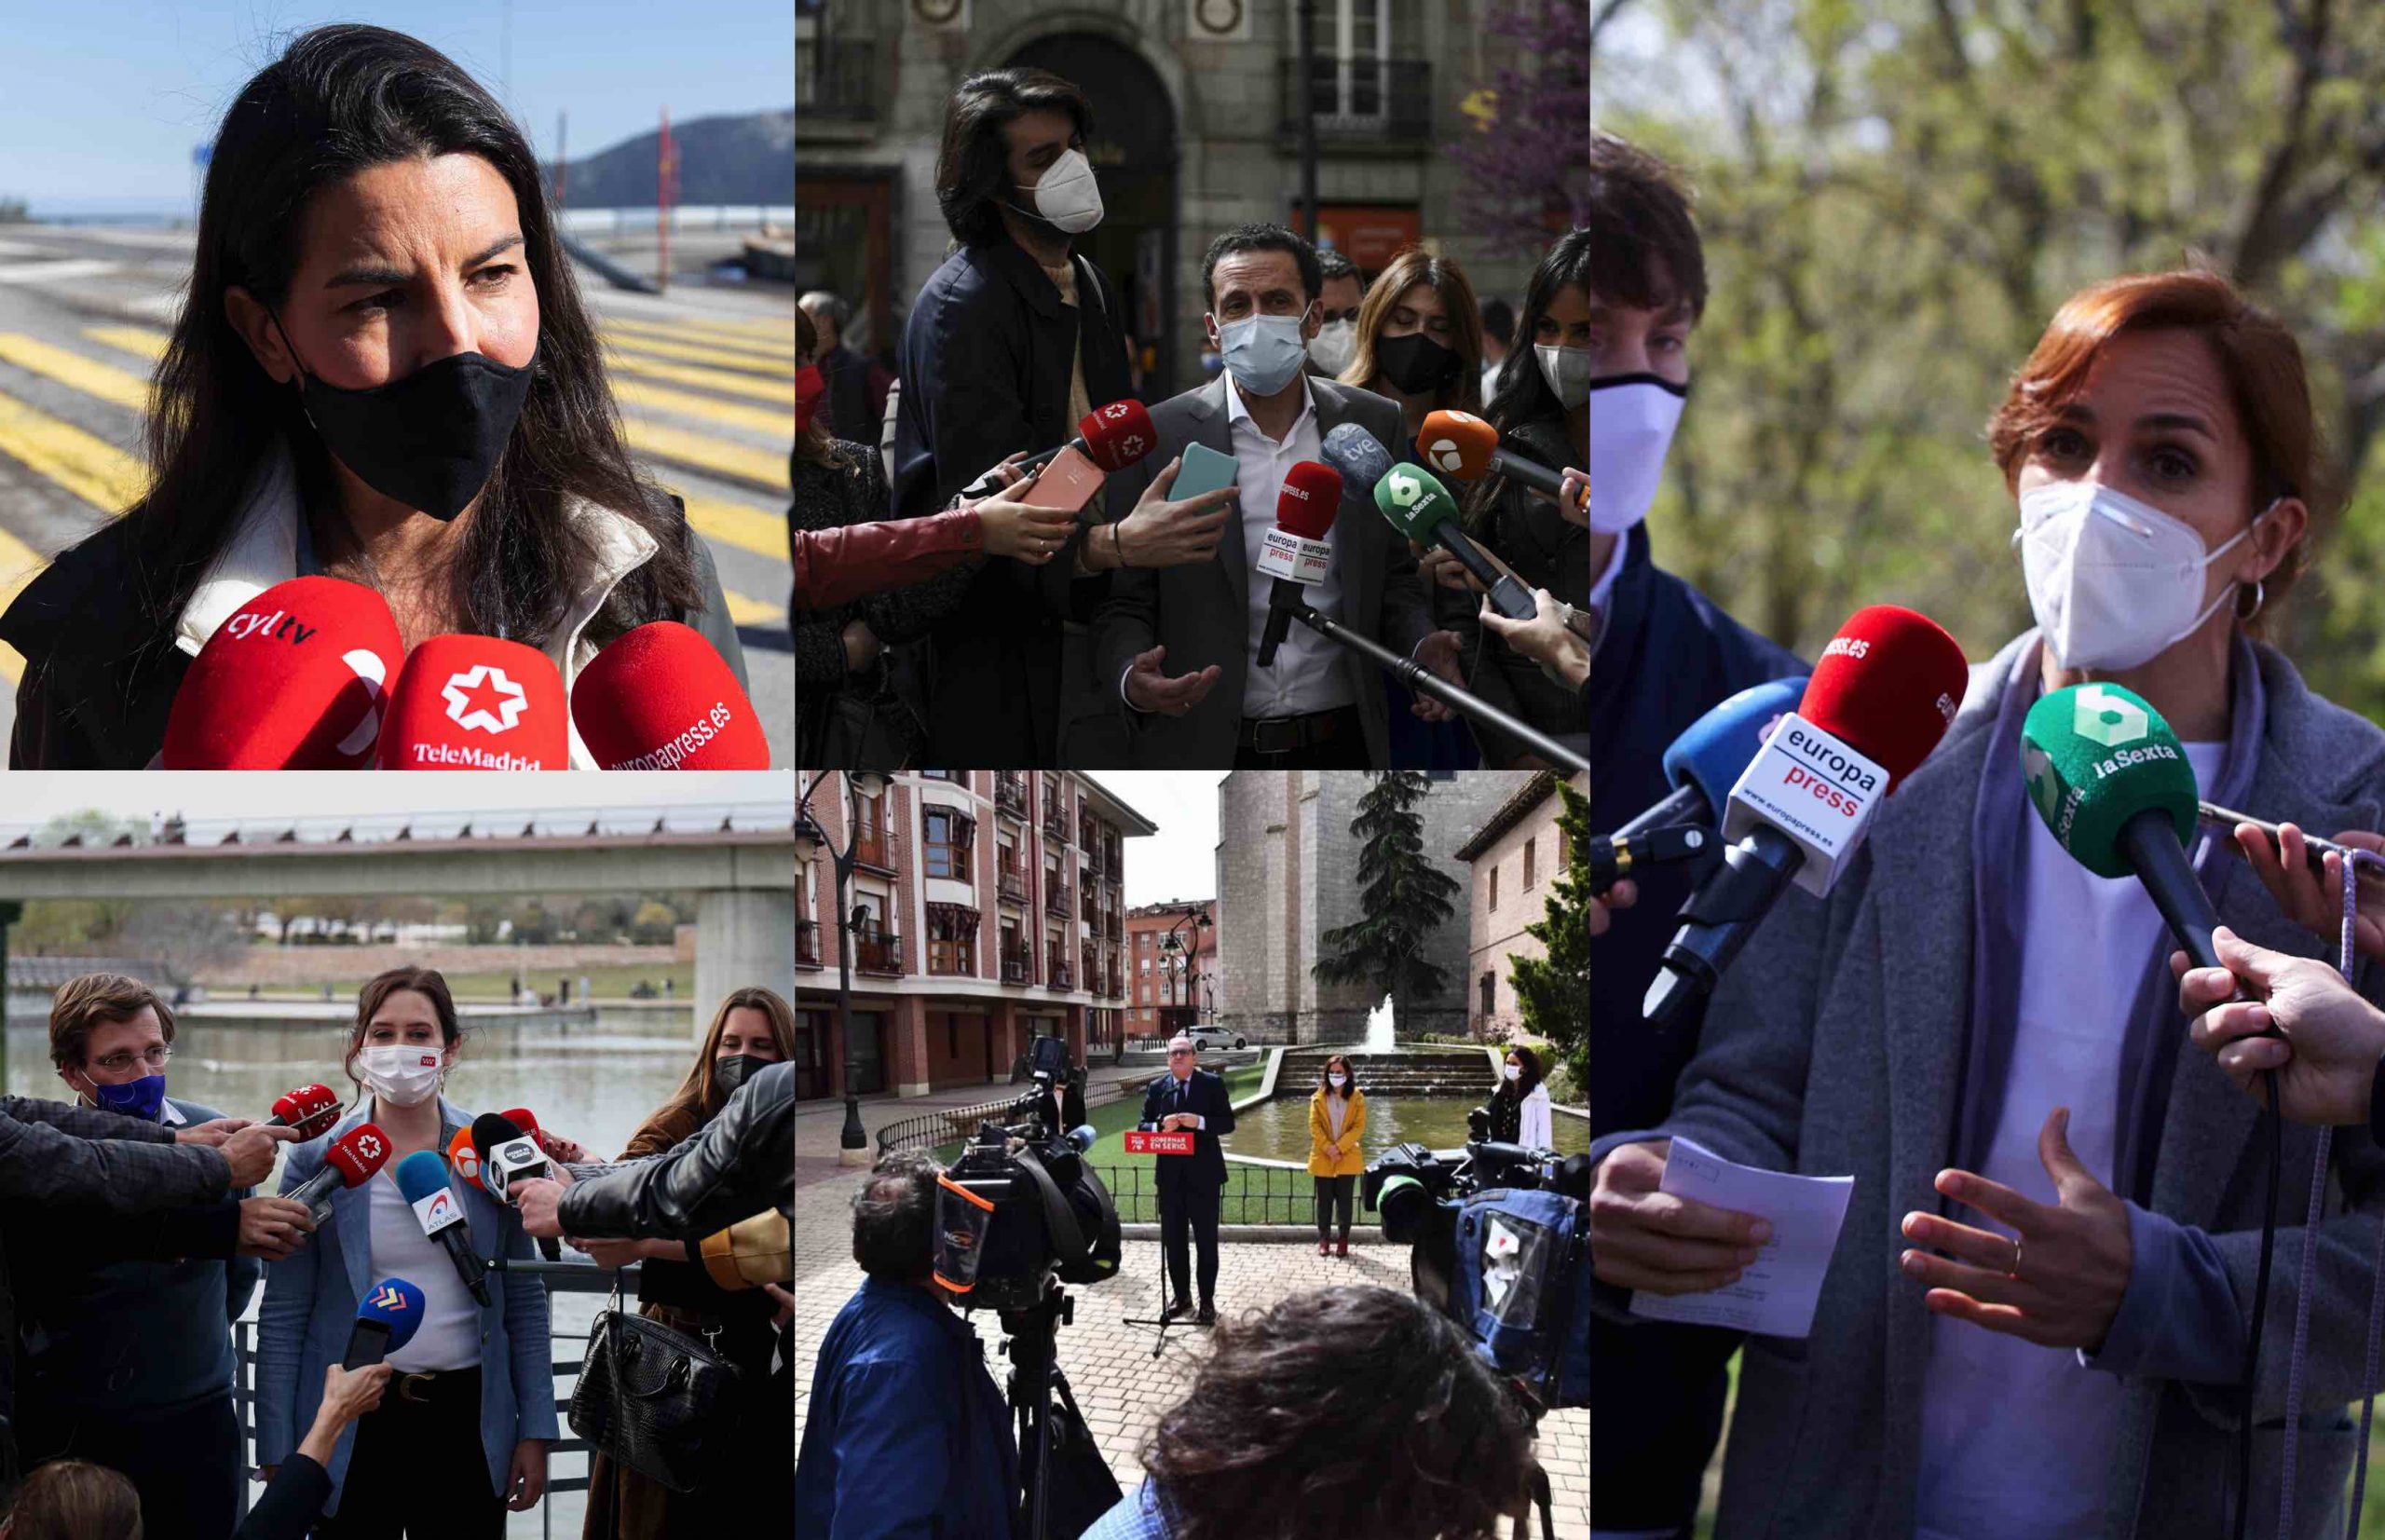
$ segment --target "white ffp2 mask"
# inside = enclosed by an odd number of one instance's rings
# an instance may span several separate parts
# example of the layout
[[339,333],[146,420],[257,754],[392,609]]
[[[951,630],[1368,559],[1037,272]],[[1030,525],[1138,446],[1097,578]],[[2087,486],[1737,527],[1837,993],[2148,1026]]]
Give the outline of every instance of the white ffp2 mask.
[[1035,213],[1062,231],[1072,234],[1088,232],[1100,223],[1104,211],[1096,175],[1084,155],[1070,148],[1056,157],[1032,187],[1021,186],[1018,190],[1032,193]]
[[1643,374],[1612,377],[1589,386],[1589,527],[1598,534],[1622,534],[1643,520],[1660,481],[1663,466],[1685,402],[1686,388]]
[[2061,482],[2036,488],[2020,498],[2021,524],[2012,539],[2021,551],[2031,607],[2048,645],[2065,667],[2122,671],[2139,666],[2199,628],[2235,592],[2231,585],[2207,606],[2202,599],[2208,566],[2250,535],[2275,502],[2219,547],[2208,551],[2193,527],[2157,508],[2106,486],[2087,482]]

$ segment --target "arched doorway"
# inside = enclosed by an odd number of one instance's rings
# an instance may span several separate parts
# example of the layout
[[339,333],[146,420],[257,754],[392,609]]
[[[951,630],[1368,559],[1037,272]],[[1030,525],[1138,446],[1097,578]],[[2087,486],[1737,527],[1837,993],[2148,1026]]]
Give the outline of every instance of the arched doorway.
[[1177,120],[1168,92],[1155,70],[1132,49],[1109,38],[1083,34],[1059,34],[1037,39],[1015,51],[1006,65],[1044,69],[1078,86],[1091,103],[1094,131],[1085,151],[1099,178],[1105,212],[1101,225],[1076,239],[1077,250],[1098,266],[1126,302],[1123,325],[1136,358],[1139,392],[1147,402],[1176,394],[1177,364],[1170,340],[1176,319],[1174,277],[1177,255]]

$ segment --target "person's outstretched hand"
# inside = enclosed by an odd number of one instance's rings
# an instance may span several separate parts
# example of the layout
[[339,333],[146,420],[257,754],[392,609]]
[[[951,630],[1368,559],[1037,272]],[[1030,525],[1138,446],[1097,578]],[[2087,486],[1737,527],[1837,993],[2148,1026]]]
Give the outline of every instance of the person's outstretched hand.
[[[2341,923],[2342,858],[2330,852],[2324,859],[2324,877],[2310,866],[2302,831],[2291,822],[2280,825],[2279,839],[2283,856],[2256,825],[2239,824],[2232,832],[2248,864],[2288,917],[2334,947],[2339,942]],[[2356,889],[2355,951],[2371,959],[2385,960],[2385,883],[2370,881]],[[2333,836],[2334,843],[2385,855],[2385,836],[2362,830],[2347,830]]]
[[[2365,1124],[2380,1054],[2385,1054],[2385,1015],[2358,994],[2337,971],[2316,960],[2293,957],[2256,946],[2221,926],[2214,936],[2223,968],[2191,969],[2183,951],[2171,956],[2182,1010],[2194,1017],[2189,1041],[2214,1056],[2237,1088],[2267,1106],[2265,1070],[2278,1070],[2282,1111],[2291,1121],[2313,1124]],[[2250,999],[2237,1001],[2240,985]]]

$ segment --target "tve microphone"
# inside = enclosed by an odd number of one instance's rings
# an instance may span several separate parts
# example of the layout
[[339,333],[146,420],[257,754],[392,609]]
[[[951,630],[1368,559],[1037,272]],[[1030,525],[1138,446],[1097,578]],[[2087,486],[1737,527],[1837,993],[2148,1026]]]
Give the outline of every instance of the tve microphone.
[[[480,1158],[480,1177],[484,1189],[500,1202],[511,1204],[511,1190],[515,1183],[533,1179],[552,1179],[552,1165],[535,1139],[509,1116],[491,1113],[476,1117],[469,1132]],[[560,1242],[551,1237],[540,1238],[540,1248],[550,1261],[560,1260]]]
[[1323,581],[1330,570],[1331,548],[1326,539],[1338,511],[1343,484],[1341,475],[1329,466],[1305,460],[1289,467],[1279,494],[1275,527],[1267,531],[1256,570],[1273,579],[1269,609],[1256,660],[1258,667],[1270,668],[1305,589]]
[[426,639],[408,655],[390,693],[376,761],[382,770],[567,770],[569,715],[560,674],[547,656],[533,647],[492,637],[454,633]]
[[484,1307],[491,1302],[484,1277],[485,1271],[470,1246],[467,1218],[451,1184],[446,1162],[433,1151],[418,1151],[401,1160],[396,1170],[396,1181],[427,1237],[437,1240],[447,1253],[461,1281]]
[[373,1284],[359,1305],[341,1367],[350,1370],[368,1368],[404,1347],[421,1327],[426,1302],[422,1289],[407,1280],[392,1277]]
[[1709,992],[1790,881],[1823,897],[1860,845],[1880,800],[1926,758],[1950,726],[1967,685],[1969,666],[1957,643],[1937,624],[1910,610],[1882,605],[1856,612],[1824,650],[1795,712],[1783,718],[1734,784],[1723,809],[1724,864],[1692,895],[1643,1003],[1643,1016],[1662,1029]]
[[371,1179],[388,1161],[391,1150],[387,1136],[375,1124],[368,1122],[356,1126],[327,1147],[322,1168],[286,1195],[307,1206],[319,1227],[330,1218],[332,1192],[342,1188],[352,1189]]
[[1394,462],[1387,449],[1363,427],[1354,422],[1344,422],[1329,430],[1321,440],[1320,459],[1342,474],[1347,493],[1362,498],[1370,498],[1383,476],[1391,470]]
[[1802,675],[1755,685],[1727,697],[1683,730],[1665,751],[1661,765],[1673,792],[1607,837],[1626,840],[1654,829],[1689,823],[1710,824],[1726,802],[1729,791],[1779,722],[1797,707],[1809,679]]
[[[1126,399],[1099,407],[1080,419],[1077,436],[1063,444],[1026,458],[1014,469],[1030,475],[1071,447],[1091,460],[1102,472],[1114,472],[1147,457],[1157,445],[1158,438],[1147,408],[1138,400]],[[997,489],[990,470],[962,489],[963,498],[981,497]]]
[[[1417,439],[1418,454],[1434,470],[1465,482],[1475,482],[1495,470],[1519,483],[1560,499],[1564,496],[1562,473],[1502,446],[1497,429],[1486,420],[1463,411],[1440,410],[1426,415]],[[1583,500],[1579,506],[1587,506],[1586,494],[1577,494]]]
[[338,1121],[341,1106],[339,1098],[327,1086],[314,1084],[297,1088],[276,1099],[266,1125],[292,1127],[300,1141],[307,1141],[320,1136]]
[[1402,534],[1420,544],[1437,546],[1455,556],[1469,573],[1489,591],[1492,605],[1506,619],[1529,621],[1537,616],[1536,601],[1519,580],[1492,566],[1459,526],[1459,506],[1438,478],[1418,466],[1405,463],[1394,466],[1374,486],[1375,506]]
[[403,652],[396,624],[385,601],[371,589],[318,575],[277,584],[242,606],[219,625],[192,661],[170,707],[159,762],[167,770],[359,769],[369,763],[381,726],[384,689],[400,669]]
[[578,674],[570,692],[571,716],[591,754],[605,770],[757,770],[770,768],[770,748],[755,709],[722,657],[700,634],[678,622],[664,620],[635,627],[608,645]]

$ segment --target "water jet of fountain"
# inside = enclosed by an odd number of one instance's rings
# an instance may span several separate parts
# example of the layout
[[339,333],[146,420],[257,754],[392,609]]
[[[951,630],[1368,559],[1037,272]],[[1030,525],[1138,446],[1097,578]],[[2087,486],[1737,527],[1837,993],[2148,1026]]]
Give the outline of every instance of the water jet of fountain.
[[1369,1013],[1364,1051],[1370,1055],[1388,1055],[1394,1051],[1393,1007],[1391,995],[1387,993],[1381,1003]]

